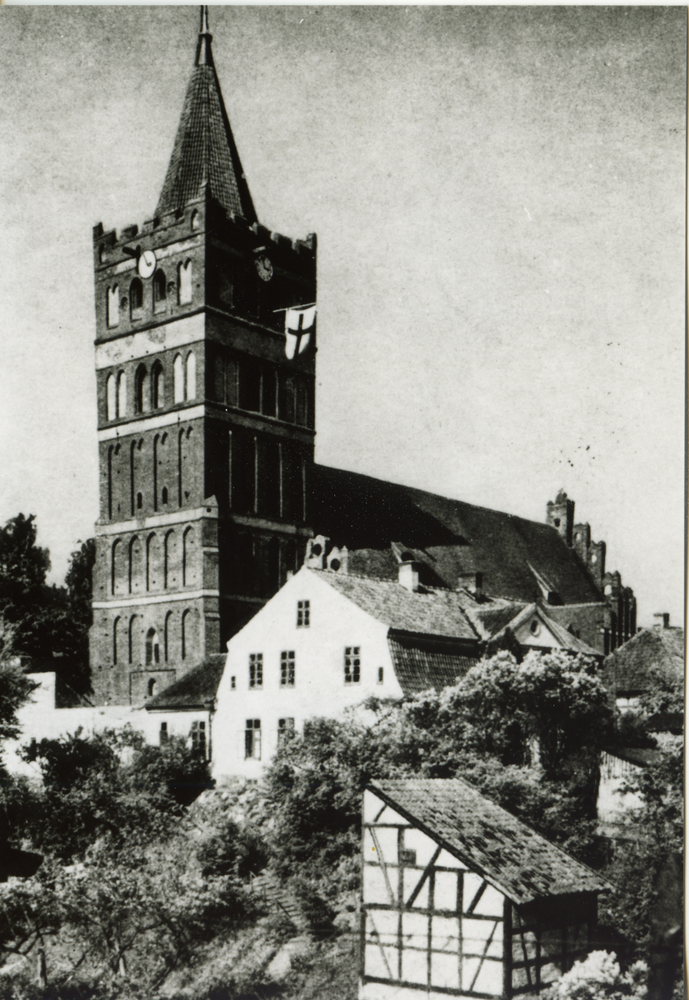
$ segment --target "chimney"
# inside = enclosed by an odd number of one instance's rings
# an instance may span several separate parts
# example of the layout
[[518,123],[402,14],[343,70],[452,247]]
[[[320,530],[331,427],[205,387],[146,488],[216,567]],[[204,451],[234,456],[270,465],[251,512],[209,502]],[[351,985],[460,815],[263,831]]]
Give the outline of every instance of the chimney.
[[661,613],[655,613],[653,617],[662,619],[662,624],[660,627],[663,629],[668,629],[670,626],[670,614],[665,612]]
[[419,573],[420,563],[412,561],[405,561],[399,563],[398,572],[398,583],[410,592],[417,592],[419,588]]

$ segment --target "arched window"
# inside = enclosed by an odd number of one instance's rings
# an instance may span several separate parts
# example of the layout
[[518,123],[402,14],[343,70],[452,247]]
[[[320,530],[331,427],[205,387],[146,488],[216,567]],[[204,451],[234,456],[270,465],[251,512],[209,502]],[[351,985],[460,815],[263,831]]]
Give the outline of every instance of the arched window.
[[192,400],[196,398],[196,361],[194,352],[193,351],[188,354],[186,361],[186,390],[185,395],[187,400]]
[[191,226],[192,230],[198,230],[200,227],[201,221],[198,210],[193,210],[191,217]]
[[192,263],[189,259],[182,263],[178,267],[178,298],[179,304],[187,304],[192,302]]
[[189,527],[184,531],[183,538],[182,563],[182,585],[187,586],[192,582],[193,572],[192,554],[194,539],[193,527]]
[[171,647],[172,612],[170,611],[165,615],[164,632],[164,654],[165,662],[168,662],[170,657]]
[[154,511],[158,511],[158,461],[159,435],[155,435],[153,442],[153,461],[152,465],[153,483],[153,507]]
[[174,533],[171,529],[165,536],[164,541],[164,552],[163,556],[164,570],[164,588],[167,589],[169,585],[172,555],[172,550],[174,539]]
[[132,441],[130,448],[130,498],[131,514],[134,515],[135,511],[135,489],[136,467],[136,442]]
[[151,678],[148,682],[147,690],[148,694],[148,697],[152,697],[155,694],[157,683],[155,679]]
[[184,401],[184,368],[182,356],[179,354],[175,357],[173,366],[174,398],[174,403],[179,403]]
[[147,369],[142,363],[138,368],[136,373],[135,390],[135,404],[136,412],[141,413],[147,412],[150,408],[150,389]]
[[112,595],[116,594],[118,571],[118,558],[121,558],[121,543],[119,539],[116,539],[112,546],[111,553],[111,591]]
[[111,374],[107,377],[106,386],[106,402],[107,420],[111,421],[116,419],[117,415],[116,385],[115,376]]
[[129,550],[128,579],[128,590],[130,594],[133,592],[134,584],[138,582],[137,579],[139,567],[139,563],[140,549],[138,536],[134,536],[130,541]]
[[109,520],[112,520],[112,507],[113,485],[113,457],[114,447],[110,446],[108,449],[107,468],[107,515]]
[[168,491],[167,487],[163,487],[161,495],[161,501],[163,505],[167,505],[168,501]]
[[155,576],[156,538],[155,532],[148,536],[146,544],[146,592],[155,586]]
[[181,627],[181,658],[186,659],[190,651],[189,646],[189,626],[190,610],[186,609],[182,614]]
[[161,311],[165,309],[167,293],[166,284],[166,278],[165,274],[162,270],[158,270],[155,274],[153,280],[153,293],[154,311]]
[[129,620],[128,635],[128,661],[130,665],[134,662],[135,646],[135,640],[136,620],[137,616],[133,615]]
[[106,294],[106,323],[109,328],[116,327],[119,323],[119,287],[116,285],[111,288],[108,288]]
[[146,635],[146,655],[145,659],[146,665],[157,664],[160,662],[160,650],[158,634],[155,628],[150,628]]
[[113,628],[113,665],[116,665],[118,662],[118,628],[120,621],[120,616],[118,616],[114,619]]
[[126,373],[123,371],[117,375],[117,415],[120,419],[126,415],[127,407],[127,392]]
[[140,318],[143,310],[143,285],[139,278],[134,278],[131,283],[130,288],[130,300],[131,318],[134,319]]
[[180,430],[178,438],[178,498],[179,506],[182,507],[183,497],[183,445],[184,431]]
[[158,409],[164,407],[165,403],[164,394],[164,375],[163,366],[159,360],[154,365],[152,371],[152,409]]

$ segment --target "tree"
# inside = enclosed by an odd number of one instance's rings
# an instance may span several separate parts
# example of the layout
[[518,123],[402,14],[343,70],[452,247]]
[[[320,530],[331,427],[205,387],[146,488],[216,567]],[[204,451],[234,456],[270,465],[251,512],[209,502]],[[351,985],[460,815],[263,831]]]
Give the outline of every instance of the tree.
[[21,606],[27,598],[31,598],[44,584],[50,565],[49,551],[36,545],[37,531],[34,514],[27,517],[21,513],[7,521],[0,531],[0,602],[4,605],[10,603]]

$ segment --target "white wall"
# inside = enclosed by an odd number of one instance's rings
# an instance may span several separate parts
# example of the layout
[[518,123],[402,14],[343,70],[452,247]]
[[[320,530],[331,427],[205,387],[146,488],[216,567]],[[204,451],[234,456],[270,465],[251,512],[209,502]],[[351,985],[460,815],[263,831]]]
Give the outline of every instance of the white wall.
[[[213,722],[213,776],[239,775],[258,779],[275,752],[278,739],[278,719],[293,718],[296,730],[303,731],[304,721],[314,717],[339,717],[346,707],[356,705],[370,696],[402,698],[402,691],[395,675],[387,643],[388,626],[377,621],[331,587],[321,575],[303,567],[229,643],[227,661],[218,692],[217,709]],[[246,719],[259,719],[261,726],[261,759],[245,759]],[[344,678],[344,650],[359,645],[361,653],[361,679],[359,684],[346,684]],[[295,652],[296,673],[294,688],[280,687],[280,656],[283,650]],[[259,690],[249,688],[249,657],[251,653],[263,653],[263,687]],[[308,628],[297,628],[297,603],[300,599],[310,601],[310,624]],[[384,670],[383,684],[378,683],[378,667]]]
[[19,753],[21,747],[45,738],[52,739],[74,734],[81,728],[85,736],[107,729],[119,729],[128,724],[138,731],[144,731],[146,724],[146,713],[143,709],[130,706],[111,706],[83,707],[59,709],[55,708],[55,673],[38,673],[27,675],[40,686],[33,693],[30,700],[18,710],[17,714],[21,732],[18,740],[8,741],[3,745],[3,759],[9,771],[14,774],[40,778],[40,770],[36,764],[28,764],[21,760]]
[[631,783],[636,780],[642,771],[641,767],[604,752],[601,756],[601,774],[597,802],[598,821],[602,831],[612,835],[621,827],[630,821],[632,812],[642,807],[643,801],[638,793],[622,793],[621,790],[626,783]]

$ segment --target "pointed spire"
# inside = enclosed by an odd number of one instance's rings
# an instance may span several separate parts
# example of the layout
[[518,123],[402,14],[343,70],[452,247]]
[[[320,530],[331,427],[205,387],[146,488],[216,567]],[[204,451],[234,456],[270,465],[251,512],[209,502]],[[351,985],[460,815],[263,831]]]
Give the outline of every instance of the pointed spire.
[[205,65],[213,66],[213,60],[211,47],[212,35],[209,30],[208,15],[208,6],[201,6],[200,24],[195,63],[196,66]]
[[256,222],[257,218],[225,108],[213,60],[211,46],[212,37],[208,24],[208,7],[202,5],[195,63],[187,90],[179,126],[165,180],[155,213],[157,217],[175,210],[183,209],[186,204],[206,193],[222,205],[229,213],[242,216],[250,223]]

